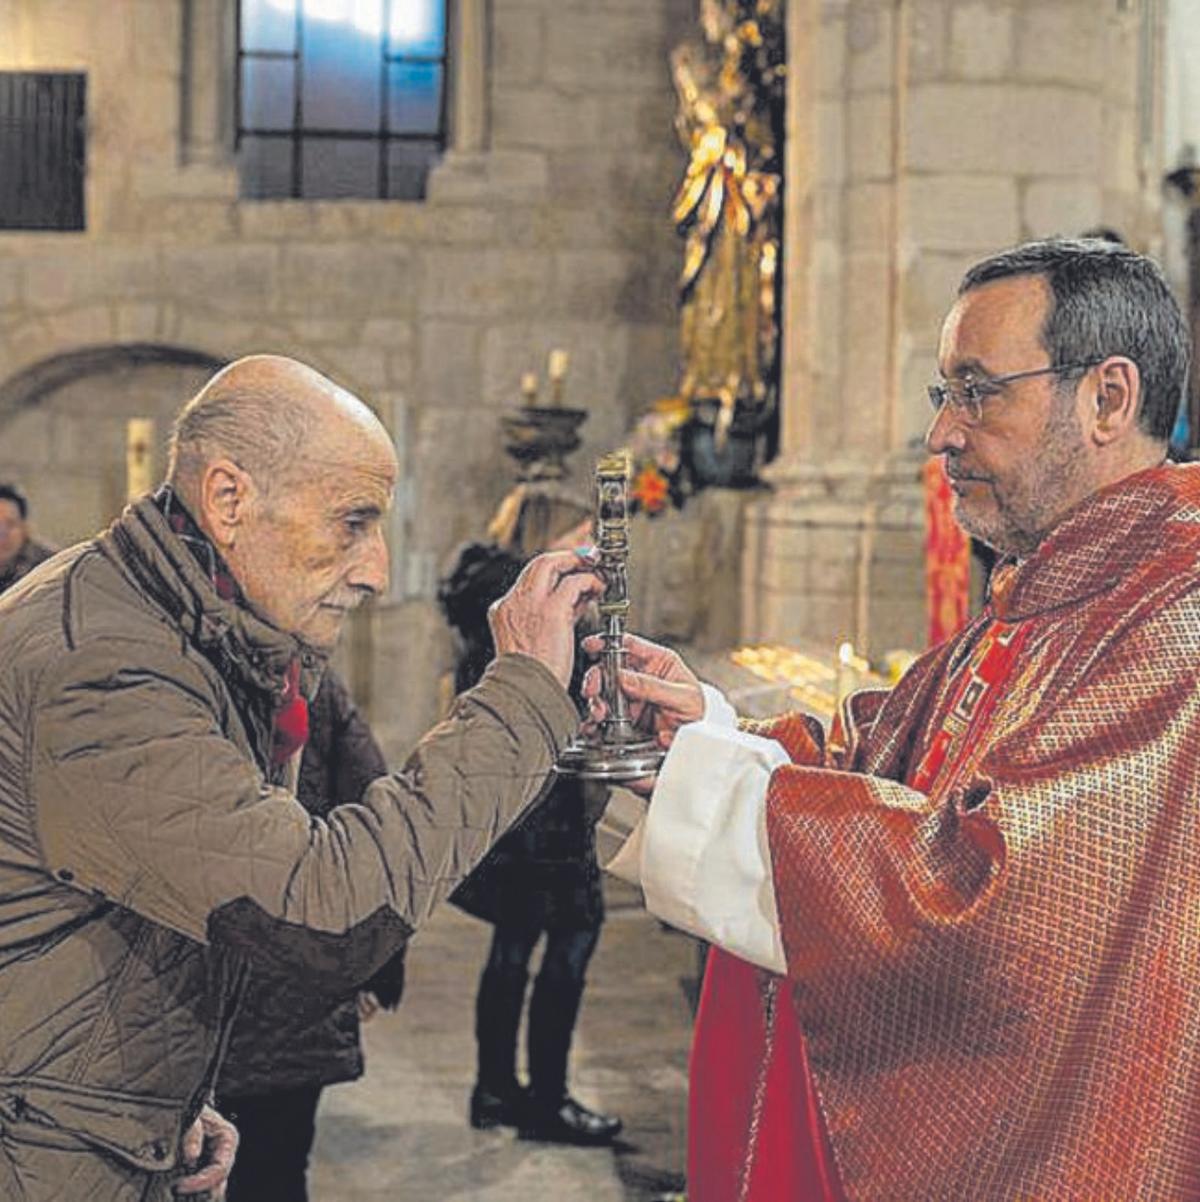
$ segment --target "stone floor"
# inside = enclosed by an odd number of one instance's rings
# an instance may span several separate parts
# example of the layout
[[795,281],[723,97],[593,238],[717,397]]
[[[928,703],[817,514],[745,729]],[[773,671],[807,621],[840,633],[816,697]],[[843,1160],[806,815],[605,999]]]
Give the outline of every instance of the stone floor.
[[696,968],[695,943],[666,929],[644,911],[636,891],[606,877],[609,914],[591,969],[572,1060],[572,1088],[582,1101],[625,1118],[623,1138],[614,1149],[578,1149],[518,1141],[510,1130],[476,1133],[464,1120],[474,1067],[473,992],[492,928],[447,906],[422,931],[409,950],[407,994],[398,1012],[377,1016],[365,1029],[368,1069],[362,1081],[329,1089],[323,1094],[311,1180],[313,1202],[608,1202],[643,1202],[675,1196],[684,1186],[687,1051]]

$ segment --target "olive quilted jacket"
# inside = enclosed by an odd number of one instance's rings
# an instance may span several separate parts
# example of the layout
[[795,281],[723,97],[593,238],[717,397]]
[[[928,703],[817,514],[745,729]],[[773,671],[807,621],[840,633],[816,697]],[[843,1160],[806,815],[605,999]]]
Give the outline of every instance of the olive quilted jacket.
[[215,1079],[249,958],[324,984],[368,978],[468,873],[502,832],[533,802],[578,719],[566,692],[541,664],[522,656],[504,656],[419,745],[402,771],[371,783],[359,805],[340,806],[318,820],[266,776],[272,721],[287,665],[301,654],[309,692],[323,665],[289,638],[219,595],[149,498],[133,506],[105,533],[34,571],[0,600],[0,1198],[129,1202],[169,1198],[181,1133],[195,1118]]

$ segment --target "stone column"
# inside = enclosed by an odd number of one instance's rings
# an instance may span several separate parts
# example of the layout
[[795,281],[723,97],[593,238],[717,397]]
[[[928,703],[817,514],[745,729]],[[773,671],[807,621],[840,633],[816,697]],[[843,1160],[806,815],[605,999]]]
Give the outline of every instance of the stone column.
[[786,36],[788,51],[788,72],[786,102],[785,189],[783,275],[786,300],[782,333],[783,361],[787,364],[781,383],[781,405],[785,418],[781,427],[781,454],[787,456],[800,451],[809,444],[813,381],[821,366],[821,347],[817,344],[812,281],[816,271],[816,256],[809,250],[814,240],[818,158],[816,147],[817,118],[816,45],[820,30],[819,9],[815,0],[789,0],[786,11]]
[[488,23],[487,0],[458,0],[452,5],[453,27],[451,47],[452,103],[451,139],[453,150],[464,152],[479,152],[487,146],[487,107],[486,98],[488,47]]
[[237,47],[236,6],[229,0],[182,0],[181,84],[181,160],[185,166],[227,167],[231,165],[236,116],[234,109],[236,91]]
[[490,0],[458,0],[451,8],[453,20],[450,65],[450,128],[446,152],[430,174],[427,186],[427,198],[434,203],[476,203],[497,198],[514,200],[547,183],[544,156],[528,152],[497,151],[492,145],[489,126]]

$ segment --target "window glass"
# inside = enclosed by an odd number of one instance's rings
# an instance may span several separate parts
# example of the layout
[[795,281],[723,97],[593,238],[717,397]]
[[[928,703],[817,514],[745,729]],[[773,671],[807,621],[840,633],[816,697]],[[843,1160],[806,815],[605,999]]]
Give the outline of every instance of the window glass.
[[[302,45],[303,71],[303,115],[306,128],[378,130],[380,123],[381,31],[377,20],[373,32],[350,20],[311,20],[304,21]],[[375,9],[381,8],[381,0],[376,0]]]
[[447,74],[446,0],[241,0],[238,89],[238,141],[242,194],[247,197],[366,197],[414,199],[424,195],[425,177],[444,147]]
[[437,136],[442,121],[442,66],[436,63],[402,61],[389,64],[389,125],[395,132]]
[[266,199],[292,196],[293,163],[293,144],[291,139],[254,137],[246,137],[242,143],[239,160],[243,196],[252,199]]
[[0,229],[39,229],[84,230],[84,179],[86,155],[86,76],[78,73],[0,71]]
[[241,7],[241,46],[244,51],[255,52],[274,52],[291,53],[295,49],[297,18],[297,0],[243,0]]
[[328,199],[379,195],[379,142],[353,139],[305,138],[303,145],[302,163],[303,177],[303,195],[315,199]]
[[390,23],[390,52],[396,54],[441,57],[445,56],[445,6],[443,1],[408,3],[403,0],[392,0]]
[[257,130],[266,129],[290,131],[294,122],[295,68],[293,62],[274,59],[245,58],[242,64],[242,107],[244,128]]
[[437,160],[440,152],[436,144],[407,141],[393,141],[389,146],[387,181],[387,195],[390,199],[405,200],[419,200],[424,198],[426,182],[429,170]]

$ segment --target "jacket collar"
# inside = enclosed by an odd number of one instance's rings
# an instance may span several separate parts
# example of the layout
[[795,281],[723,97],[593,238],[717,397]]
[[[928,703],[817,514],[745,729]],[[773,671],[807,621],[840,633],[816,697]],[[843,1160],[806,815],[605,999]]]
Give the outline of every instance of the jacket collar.
[[324,666],[323,657],[257,615],[243,600],[222,598],[210,576],[180,536],[174,532],[152,497],[145,497],[130,506],[98,540],[103,550],[125,567],[144,592],[177,623],[191,642],[221,667],[233,669],[259,689],[281,697],[289,664],[298,657],[302,667],[301,690],[311,697]]
[[1090,495],[1068,512],[1030,556],[1020,561],[1006,560],[995,568],[990,591],[990,606],[999,619],[1015,621],[1079,602],[1115,587],[1146,562],[1151,552],[1162,552],[1176,543],[1193,556],[1200,541],[1200,464],[1164,464],[1132,474]]

